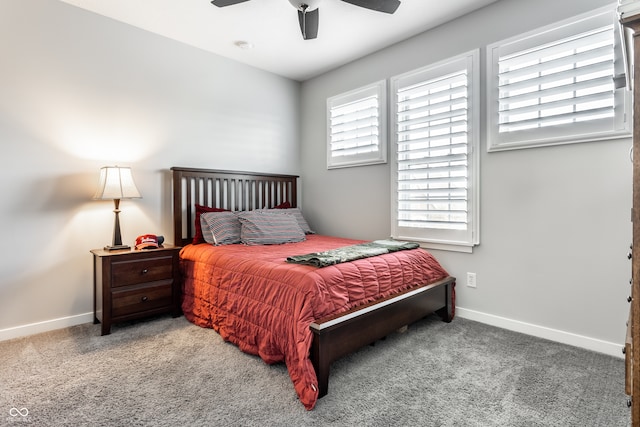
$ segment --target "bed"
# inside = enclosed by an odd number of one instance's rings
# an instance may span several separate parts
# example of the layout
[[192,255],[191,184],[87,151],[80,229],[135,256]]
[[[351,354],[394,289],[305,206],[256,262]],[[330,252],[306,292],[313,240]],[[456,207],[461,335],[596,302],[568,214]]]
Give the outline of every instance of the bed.
[[[301,255],[363,245],[362,241],[314,234],[299,223],[297,204],[297,176],[173,167],[174,243],[183,247],[180,256],[183,298],[182,309],[188,320],[203,327],[214,328],[225,340],[236,344],[242,351],[258,355],[267,363],[285,362],[297,394],[306,409],[312,409],[318,399],[328,393],[329,369],[333,361],[428,315],[436,312],[446,323],[453,319],[455,304],[455,281],[429,253],[421,249],[400,250],[323,267],[287,262]],[[296,218],[304,232],[303,240],[270,245],[233,243],[221,245],[193,244],[203,207],[209,211],[234,212],[236,216],[261,216]]]

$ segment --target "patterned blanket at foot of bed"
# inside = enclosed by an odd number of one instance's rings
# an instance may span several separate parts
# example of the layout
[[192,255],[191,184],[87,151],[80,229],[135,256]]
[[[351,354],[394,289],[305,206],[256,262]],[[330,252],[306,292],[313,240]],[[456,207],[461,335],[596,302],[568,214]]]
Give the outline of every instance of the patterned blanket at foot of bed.
[[286,262],[291,263],[309,265],[319,267],[324,267],[365,258],[403,250],[415,249],[419,247],[418,243],[392,240],[377,240],[375,241],[343,247],[325,251],[287,257]]

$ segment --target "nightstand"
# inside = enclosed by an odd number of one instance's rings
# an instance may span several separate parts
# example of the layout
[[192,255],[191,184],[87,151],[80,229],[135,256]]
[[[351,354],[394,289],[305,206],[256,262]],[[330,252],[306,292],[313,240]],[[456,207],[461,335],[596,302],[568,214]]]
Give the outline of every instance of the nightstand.
[[109,335],[113,323],[141,318],[152,315],[170,312],[175,318],[181,314],[181,288],[179,266],[179,247],[166,245],[157,249],[108,251],[101,249],[91,250],[94,261],[94,323],[102,322],[101,335]]

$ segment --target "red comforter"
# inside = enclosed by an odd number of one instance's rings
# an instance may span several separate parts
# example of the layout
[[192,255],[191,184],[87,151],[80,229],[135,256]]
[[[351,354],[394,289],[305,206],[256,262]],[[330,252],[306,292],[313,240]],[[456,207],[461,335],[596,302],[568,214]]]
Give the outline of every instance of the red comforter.
[[181,250],[181,266],[184,280],[182,307],[186,318],[197,325],[214,329],[226,340],[235,344],[244,352],[258,355],[267,363],[285,362],[296,391],[301,401],[307,409],[313,409],[318,396],[316,375],[309,356],[312,336],[309,326],[314,320],[350,309],[354,307],[417,285],[433,282],[449,276],[432,255],[421,249],[406,250],[322,268],[286,263],[285,259],[289,256],[306,254],[356,244],[362,241],[308,234],[305,242],[268,246],[229,245],[216,247],[208,244],[188,245]]

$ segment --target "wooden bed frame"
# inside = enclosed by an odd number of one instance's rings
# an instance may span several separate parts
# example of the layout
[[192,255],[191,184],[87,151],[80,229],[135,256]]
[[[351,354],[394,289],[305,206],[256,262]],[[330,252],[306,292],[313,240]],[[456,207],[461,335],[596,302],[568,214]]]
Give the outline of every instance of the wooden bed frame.
[[[319,398],[327,394],[330,365],[333,361],[362,347],[386,336],[390,333],[435,312],[446,322],[451,322],[454,312],[453,297],[455,277],[448,277],[437,282],[414,288],[393,296],[358,307],[347,312],[316,320],[310,327],[314,335],[310,355],[318,380]],[[173,188],[174,244],[182,247],[192,242],[194,233],[195,204],[238,211],[270,208],[288,201],[292,207],[297,207],[297,180],[298,176],[173,167]]]

